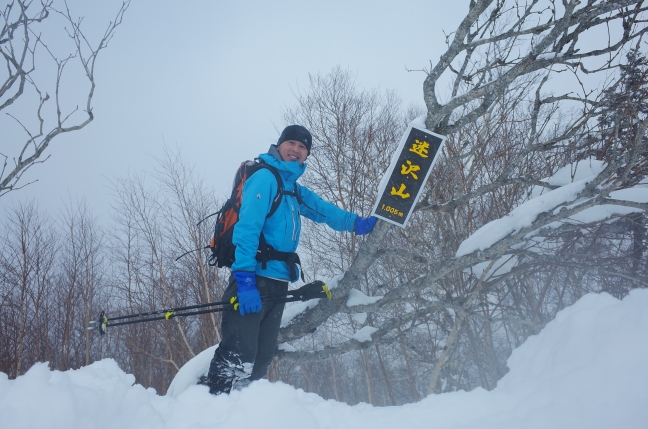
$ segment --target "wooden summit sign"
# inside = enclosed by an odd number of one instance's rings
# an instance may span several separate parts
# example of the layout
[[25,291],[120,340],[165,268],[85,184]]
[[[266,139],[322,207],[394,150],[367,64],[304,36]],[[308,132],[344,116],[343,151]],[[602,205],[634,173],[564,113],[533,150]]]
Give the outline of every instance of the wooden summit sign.
[[372,213],[377,217],[394,224],[405,227],[421,192],[431,172],[446,137],[433,133],[428,130],[410,125],[402,137],[398,148],[395,153],[389,168],[382,179],[378,192],[378,199]]

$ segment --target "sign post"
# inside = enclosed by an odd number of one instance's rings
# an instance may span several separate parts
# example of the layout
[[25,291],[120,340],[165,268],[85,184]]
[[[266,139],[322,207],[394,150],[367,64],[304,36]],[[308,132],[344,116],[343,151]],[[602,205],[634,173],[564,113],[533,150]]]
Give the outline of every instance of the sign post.
[[373,215],[386,221],[402,227],[405,227],[423,188],[430,174],[445,141],[446,137],[434,133],[425,129],[410,125],[402,137],[391,163],[380,184],[378,192],[378,198],[373,210]]

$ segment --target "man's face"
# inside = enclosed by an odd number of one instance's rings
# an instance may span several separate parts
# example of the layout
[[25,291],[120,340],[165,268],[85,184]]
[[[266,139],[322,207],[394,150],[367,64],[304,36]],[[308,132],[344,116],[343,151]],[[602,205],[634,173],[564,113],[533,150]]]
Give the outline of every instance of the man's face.
[[278,148],[279,153],[283,161],[289,161],[287,162],[297,161],[302,165],[308,155],[308,151],[305,145],[301,142],[294,140],[286,140],[279,145]]

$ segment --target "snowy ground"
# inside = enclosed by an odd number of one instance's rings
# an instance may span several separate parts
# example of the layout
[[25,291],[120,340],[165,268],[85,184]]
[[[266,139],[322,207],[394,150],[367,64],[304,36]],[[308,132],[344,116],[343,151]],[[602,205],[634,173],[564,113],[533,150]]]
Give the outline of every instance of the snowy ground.
[[113,360],[107,359],[79,370],[62,372],[50,371],[46,364],[37,364],[17,380],[8,380],[6,374],[0,373],[0,428],[128,429],[133,428],[250,428],[254,429],[291,428],[369,428],[373,429],[458,428],[511,428],[592,429],[601,428],[646,429],[648,423],[648,290],[635,290],[621,302],[608,295],[587,295],[573,306],[564,310],[537,336],[532,337],[513,353],[508,362],[510,371],[491,393],[481,389],[431,396],[418,403],[399,407],[375,408],[365,404],[351,406],[322,398],[281,383],[257,382],[246,389],[228,396],[210,396],[206,387],[192,385],[177,396],[158,396],[154,390],[134,384],[134,377],[123,372]]

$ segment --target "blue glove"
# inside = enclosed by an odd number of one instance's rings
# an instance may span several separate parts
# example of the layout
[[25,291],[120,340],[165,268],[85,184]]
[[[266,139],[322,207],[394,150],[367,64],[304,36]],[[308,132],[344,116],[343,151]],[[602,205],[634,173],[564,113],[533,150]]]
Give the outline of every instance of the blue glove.
[[359,235],[364,235],[370,233],[373,229],[377,221],[377,218],[373,216],[365,218],[358,216],[355,221],[354,231],[356,235],[361,236]]
[[262,306],[260,294],[256,286],[256,276],[254,272],[242,271],[236,271],[232,273],[236,280],[238,288],[237,298],[238,297],[240,315],[241,314],[243,316],[250,313],[256,313],[260,311]]

